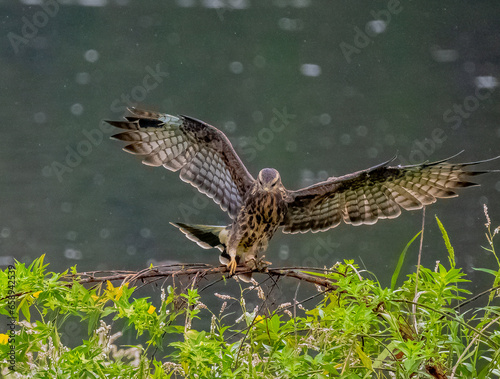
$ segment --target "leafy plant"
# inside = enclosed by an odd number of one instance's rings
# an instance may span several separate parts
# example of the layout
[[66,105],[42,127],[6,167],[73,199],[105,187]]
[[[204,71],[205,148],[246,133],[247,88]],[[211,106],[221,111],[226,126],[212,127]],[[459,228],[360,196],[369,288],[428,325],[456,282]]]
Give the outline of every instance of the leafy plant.
[[[171,285],[161,289],[160,299],[134,297],[137,289],[126,284],[118,286],[108,281],[91,286],[83,285],[75,267],[64,273],[48,272],[43,255],[29,265],[17,262],[15,268],[15,291],[12,291],[12,269],[0,272],[0,313],[9,318],[14,312],[16,319],[14,339],[8,332],[0,334],[0,354],[1,374],[37,378],[102,378],[107,377],[146,378],[267,378],[271,377],[290,378],[431,378],[435,377],[486,378],[500,375],[500,307],[495,303],[500,281],[500,264],[492,242],[500,229],[491,230],[491,223],[487,215],[487,251],[496,257],[499,268],[476,269],[494,277],[486,306],[463,310],[462,306],[475,298],[462,286],[467,280],[465,273],[456,267],[452,243],[441,222],[437,219],[449,258],[450,268],[440,263],[433,269],[423,267],[408,276],[400,287],[396,285],[406,253],[417,234],[402,252],[389,288],[385,288],[367,272],[363,271],[352,261],[345,261],[322,273],[310,273],[310,281],[319,283],[316,304],[307,310],[305,301],[292,300],[271,309],[267,303],[269,295],[258,282],[242,290],[240,297],[216,295],[224,302],[220,311],[209,310],[201,301],[200,292],[192,285],[183,291]],[[64,329],[72,319],[86,323],[88,337],[71,348],[63,344]],[[248,310],[245,299],[250,291],[256,291],[263,304]],[[118,345],[124,330],[132,331],[137,339],[136,345]],[[205,330],[193,326],[200,317],[211,320],[211,326]],[[227,312],[230,305],[240,308],[236,315]],[[10,363],[15,350],[15,366]]]

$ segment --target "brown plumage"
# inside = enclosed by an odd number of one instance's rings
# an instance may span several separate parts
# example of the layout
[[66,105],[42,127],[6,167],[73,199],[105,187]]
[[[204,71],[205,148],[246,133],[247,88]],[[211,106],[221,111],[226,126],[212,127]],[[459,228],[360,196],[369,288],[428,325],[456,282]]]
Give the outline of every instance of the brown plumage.
[[[125,130],[111,138],[129,142],[124,151],[143,156],[143,163],[152,166],[163,166],[172,171],[180,171],[180,178],[211,198],[234,220],[227,227],[217,226],[175,224],[186,236],[204,248],[217,248],[221,250],[221,262],[227,265],[231,275],[239,263],[253,270],[262,270],[265,266],[261,255],[267,248],[268,242],[280,226],[285,233],[311,232],[325,231],[338,225],[343,221],[351,225],[374,224],[380,219],[399,217],[401,209],[414,210],[433,203],[439,198],[455,197],[457,188],[477,185],[468,180],[473,176],[492,171],[467,171],[468,167],[495,159],[466,163],[451,163],[447,160],[408,166],[388,166],[395,158],[369,169],[338,177],[332,177],[324,181],[296,191],[287,190],[282,184],[278,171],[268,168],[261,170],[256,180],[251,176],[224,134],[211,125],[187,116],[174,116],[130,108],[131,116],[126,117],[126,121],[106,121],[112,125]],[[243,278],[249,280],[250,275]]]

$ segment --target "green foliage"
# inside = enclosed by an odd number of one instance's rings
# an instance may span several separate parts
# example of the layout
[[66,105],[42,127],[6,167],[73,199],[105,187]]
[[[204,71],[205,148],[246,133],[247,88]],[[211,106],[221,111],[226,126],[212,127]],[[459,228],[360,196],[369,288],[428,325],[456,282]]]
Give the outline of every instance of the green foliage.
[[445,229],[443,225],[439,219],[436,214],[436,216],[435,217],[440,230],[442,234],[445,245],[449,255],[449,259],[450,265],[453,269],[456,266],[454,249],[453,248],[450,241],[448,234]]
[[[448,376],[486,378],[500,375],[500,307],[494,304],[496,291],[492,291],[487,307],[470,309],[465,313],[458,306],[471,294],[460,285],[467,281],[465,273],[455,266],[453,247],[444,228],[438,221],[450,260],[450,269],[439,263],[434,270],[421,266],[418,275],[410,274],[399,288],[394,288],[406,253],[417,234],[404,249],[394,273],[391,288],[384,288],[366,272],[361,271],[351,260],[339,263],[326,273],[315,274],[336,284],[336,289],[323,289],[316,304],[307,309],[299,302],[284,303],[273,310],[247,309],[245,298],[249,291],[257,290],[264,304],[266,295],[262,288],[254,286],[243,289],[240,298],[219,295],[225,303],[220,311],[215,312],[204,305],[196,288],[190,288],[183,293],[171,286],[162,289],[160,299],[154,299],[157,309],[148,298],[134,298],[136,289],[124,285],[116,287],[110,282],[91,287],[80,285],[76,267],[70,269],[71,274],[48,272],[43,256],[28,265],[17,263],[15,269],[15,313],[18,317],[15,337],[16,373],[34,378],[96,378],[113,377],[136,378],[267,378],[271,377],[290,378],[431,378],[430,372],[442,372]],[[87,323],[88,337],[71,349],[62,343],[62,331],[69,320]],[[8,269],[0,272],[0,314],[9,316]],[[0,334],[0,375],[11,375],[8,362],[10,346],[5,334]],[[123,328],[130,330],[142,342],[132,346],[117,345]],[[197,318],[211,319],[211,330],[200,330],[192,326]],[[478,270],[493,276],[493,286],[499,286],[500,270],[489,268]],[[227,302],[239,306],[239,314],[231,315],[226,310]],[[489,250],[494,254],[493,239],[496,233],[488,232]],[[233,315],[239,319],[229,321]]]
[[421,236],[421,232],[419,232],[410,240],[401,253],[399,258],[395,269],[391,279],[391,289],[394,290],[396,286],[397,280],[399,276],[402,267],[408,250],[411,245],[420,234]]

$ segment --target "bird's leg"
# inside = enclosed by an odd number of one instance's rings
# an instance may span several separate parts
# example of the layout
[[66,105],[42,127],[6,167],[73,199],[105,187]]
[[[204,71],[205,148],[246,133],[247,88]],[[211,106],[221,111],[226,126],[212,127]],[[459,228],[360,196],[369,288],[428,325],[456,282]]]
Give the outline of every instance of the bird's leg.
[[234,256],[231,256],[230,262],[227,265],[228,270],[229,268],[229,275],[233,275],[235,272],[237,265],[237,263]]

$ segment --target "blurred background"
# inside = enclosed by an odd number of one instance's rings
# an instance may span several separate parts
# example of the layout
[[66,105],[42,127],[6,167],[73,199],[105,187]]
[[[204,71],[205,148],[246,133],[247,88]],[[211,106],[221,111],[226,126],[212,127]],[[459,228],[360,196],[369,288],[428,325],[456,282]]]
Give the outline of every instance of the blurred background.
[[[2,114],[0,129],[0,263],[4,266],[16,259],[27,263],[44,253],[50,270],[63,270],[76,264],[79,271],[110,269],[139,269],[162,262],[204,262],[218,265],[218,250],[202,250],[169,224],[175,221],[208,224],[227,224],[230,220],[218,207],[167,169],[146,167],[137,158],[121,151],[121,144],[108,138],[116,132],[102,123],[104,119],[118,120],[126,114],[126,107],[132,105],[173,114],[187,114],[223,129],[254,177],[263,166],[279,169],[286,187],[293,190],[334,175],[342,175],[373,166],[398,154],[399,163],[410,164],[428,160],[440,160],[465,150],[455,161],[464,162],[500,156],[500,30],[498,1],[357,1],[341,2],[302,0],[188,0],[166,1],[88,0],[1,1],[0,79]],[[341,226],[326,233],[297,235],[275,235],[265,256],[276,266],[332,266],[337,260],[352,259],[387,285],[401,251],[421,227],[422,212],[416,211],[369,226]],[[483,186],[462,190],[458,198],[440,201],[427,209],[423,262],[433,268],[436,260],[448,265],[447,253],[434,217],[438,215],[447,229],[457,255],[457,264],[471,275],[473,289],[492,278],[473,272],[473,267],[496,267],[495,259],[479,246],[486,245],[483,204],[487,204],[494,228],[500,224],[500,174],[477,178]],[[403,274],[414,271],[418,242],[409,252]],[[486,163],[483,168],[500,169],[500,161]]]

